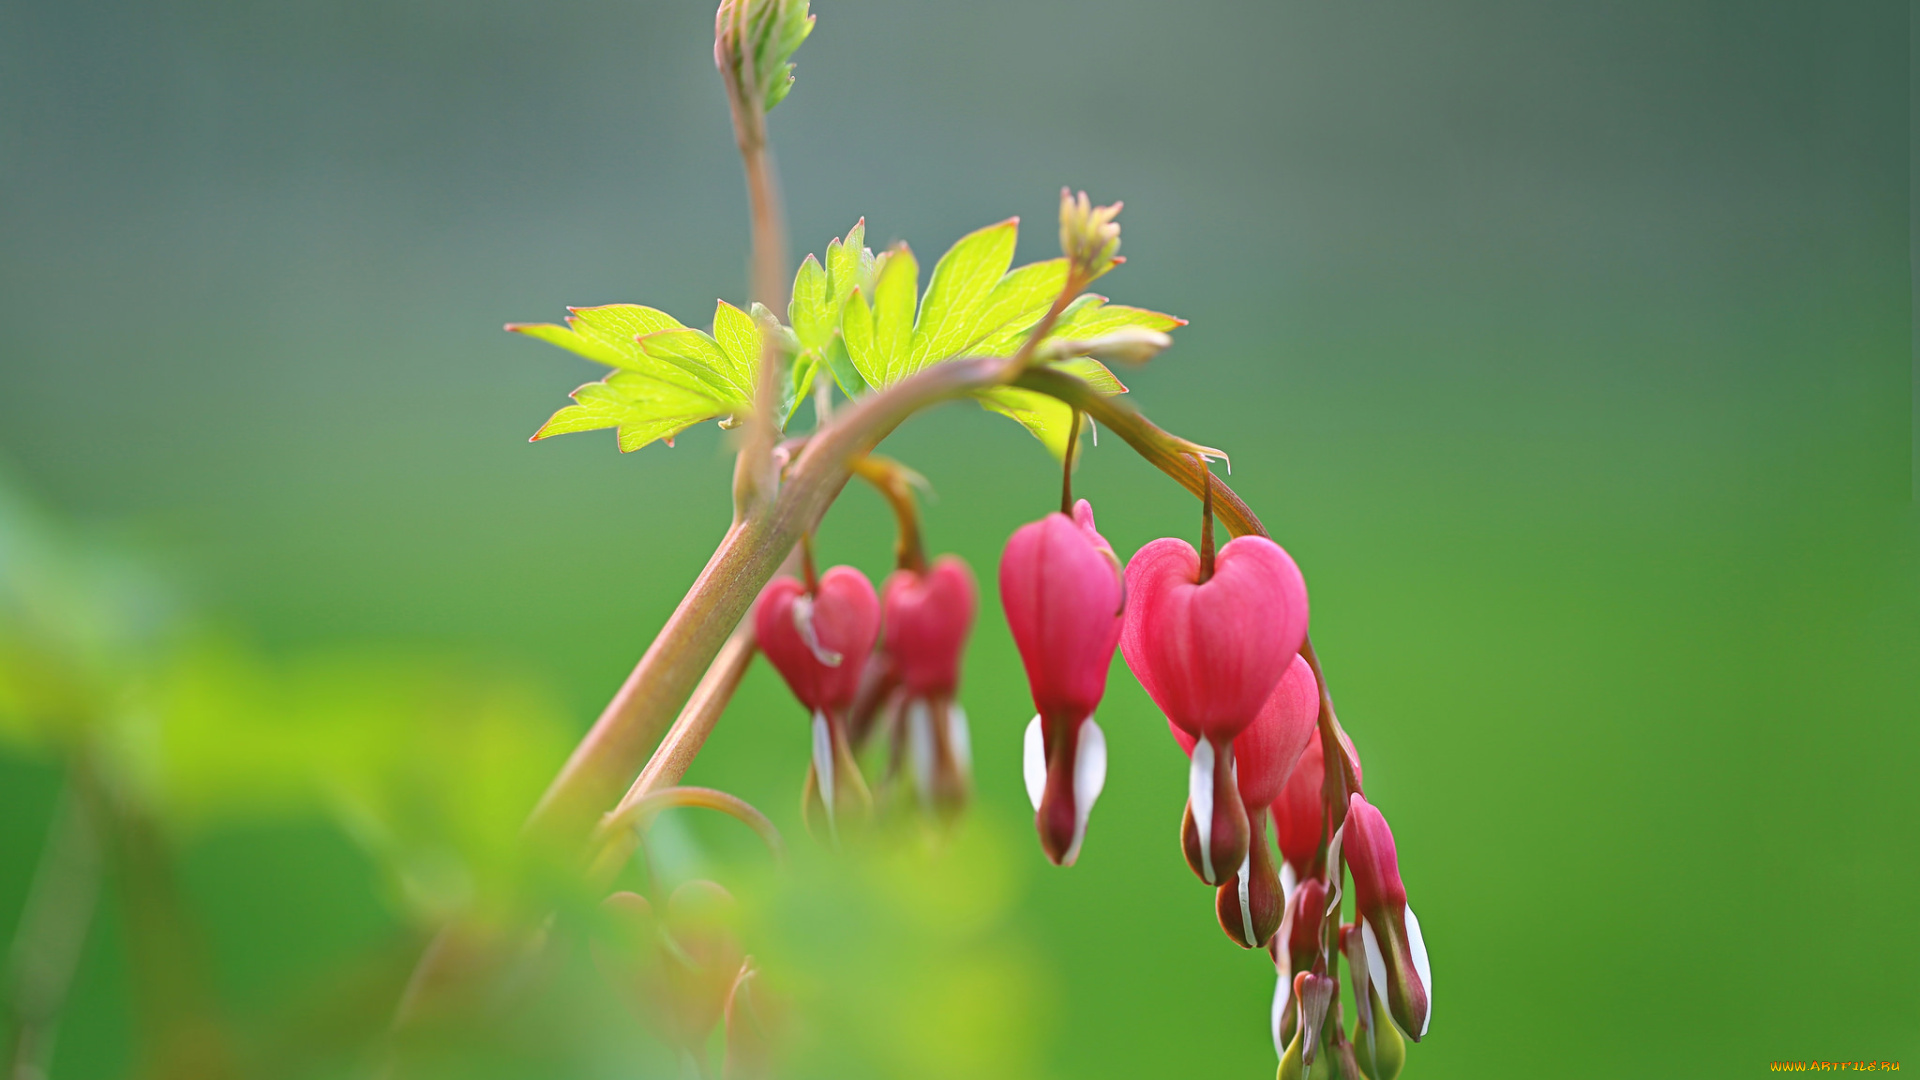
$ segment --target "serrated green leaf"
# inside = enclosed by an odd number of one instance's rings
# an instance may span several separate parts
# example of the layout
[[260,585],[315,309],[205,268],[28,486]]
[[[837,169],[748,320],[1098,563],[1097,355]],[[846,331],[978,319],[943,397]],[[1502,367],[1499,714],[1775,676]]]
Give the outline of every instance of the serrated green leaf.
[[815,351],[822,350],[832,338],[838,308],[829,304],[827,274],[816,259],[809,253],[796,273],[788,313],[788,320],[802,348]]
[[1065,259],[1053,259],[1016,268],[1003,277],[982,305],[974,332],[977,337],[962,349],[966,354],[992,356],[1010,355],[1018,350],[1027,333],[1051,306],[1067,282],[1068,265]]
[[749,405],[753,397],[751,372],[737,373],[733,359],[711,336],[698,330],[686,329],[659,332],[640,338],[642,348],[650,357],[672,365],[698,379],[704,389],[720,400],[739,406]]
[[666,313],[649,307],[631,304],[614,304],[570,309],[569,322],[573,329],[584,337],[591,337],[621,350],[623,355],[638,356],[639,352],[636,340],[639,336],[664,330],[683,328],[682,324]]
[[507,330],[550,343],[607,366],[646,374],[691,390],[701,390],[701,380],[682,369],[647,356],[636,340],[639,335],[684,327],[670,316],[655,309],[630,303],[571,309],[567,326],[551,324],[507,324]]
[[865,250],[865,223],[862,217],[849,231],[844,239],[832,241],[828,246],[825,259],[828,282],[827,292],[836,309],[844,305],[853,291],[858,288],[866,295],[871,295],[871,280],[863,280],[862,270]]
[[953,357],[975,337],[975,327],[986,300],[1009,270],[1017,238],[1018,219],[1010,219],[976,231],[958,240],[938,261],[921,304],[905,375],[932,363]]
[[1093,294],[1086,294],[1076,299],[1062,315],[1048,335],[1050,339],[1070,339],[1087,340],[1130,328],[1136,328],[1164,332],[1186,325],[1186,320],[1162,313],[1123,305],[1106,304],[1104,297]]
[[882,376],[876,383],[870,375],[867,380],[875,386],[889,385],[910,373],[909,362],[912,348],[918,285],[918,264],[910,248],[902,243],[889,251],[877,268],[872,307],[872,350]]
[[733,410],[729,404],[638,373],[615,371],[602,380],[578,387],[571,395],[576,404],[559,409],[533,437],[535,442],[555,435],[617,427],[621,452],[630,452],[661,438],[671,444],[674,435],[695,423],[729,414]]
[[761,364],[762,342],[759,326],[755,318],[722,300],[717,303],[713,325],[713,338],[725,353],[730,363],[727,374],[731,382],[747,391],[750,401]]
[[856,289],[849,298],[842,313],[841,331],[845,350],[854,369],[868,386],[885,386],[883,365],[876,351],[874,340],[874,317],[861,290]]

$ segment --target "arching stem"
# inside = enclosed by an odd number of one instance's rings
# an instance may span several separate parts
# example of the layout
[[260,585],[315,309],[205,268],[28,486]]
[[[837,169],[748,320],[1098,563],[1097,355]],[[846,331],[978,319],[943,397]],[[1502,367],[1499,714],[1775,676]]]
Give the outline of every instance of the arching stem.
[[800,559],[803,583],[809,597],[818,593],[818,578],[812,544],[812,530],[802,532],[799,538]]
[[1205,583],[1213,576],[1215,559],[1214,520],[1214,490],[1211,474],[1204,457],[1196,454],[1194,460],[1207,479],[1202,495],[1203,516],[1200,551],[1199,583]]
[[1071,418],[1062,468],[1062,481],[1061,514],[1071,516],[1073,504],[1072,478],[1079,431],[1082,421],[1082,412],[1076,407],[1071,410]]
[[851,466],[853,473],[873,486],[888,503],[895,516],[897,525],[896,566],[919,574],[925,571],[926,559],[920,531],[917,505],[913,492],[915,474],[895,460],[877,455],[868,454],[855,459]]

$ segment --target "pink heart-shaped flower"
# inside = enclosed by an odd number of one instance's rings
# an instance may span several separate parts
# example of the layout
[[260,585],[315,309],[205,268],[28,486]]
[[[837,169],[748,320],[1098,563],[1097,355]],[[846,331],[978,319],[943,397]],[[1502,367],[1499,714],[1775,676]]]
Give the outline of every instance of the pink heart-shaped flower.
[[778,577],[766,586],[755,609],[755,629],[761,650],[786,681],[794,694],[809,710],[835,712],[845,709],[856,697],[861,673],[879,632],[880,604],[871,583],[858,569],[838,565],[821,574],[815,594],[809,596],[800,580]]
[[1173,537],[1153,541],[1136,553],[1125,571],[1129,598],[1121,647],[1130,668],[1172,723],[1195,737],[1227,742],[1251,724],[1304,643],[1308,624],[1307,590],[1301,572],[1283,549],[1264,537],[1242,536],[1220,548],[1211,579],[1199,581],[1200,557],[1187,542]]
[[958,682],[960,660],[975,612],[976,594],[973,576],[966,563],[955,555],[942,555],[925,574],[899,569],[887,579],[883,591],[885,643],[901,683],[913,697],[951,697]]

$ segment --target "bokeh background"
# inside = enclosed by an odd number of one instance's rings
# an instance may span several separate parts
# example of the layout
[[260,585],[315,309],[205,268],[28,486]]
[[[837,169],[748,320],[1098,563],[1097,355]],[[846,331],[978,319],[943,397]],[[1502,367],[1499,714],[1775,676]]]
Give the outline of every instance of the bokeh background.
[[[1102,290],[1191,319],[1170,352],[1126,378],[1150,416],[1233,455],[1233,481],[1308,572],[1320,650],[1430,942],[1439,1008],[1407,1076],[1749,1076],[1776,1059],[1919,1059],[1920,577],[1912,480],[1908,250],[1908,5],[1895,3],[1137,2],[821,0],[794,94],[771,117],[797,255],[866,216],[872,240],[909,239],[925,263],[970,228],[1022,214],[1021,260],[1050,256],[1059,186],[1126,201],[1123,268]],[[82,558],[172,625],[157,789],[183,901],[212,961],[208,993],[247,1045],[363,956],[406,949],[427,918],[485,881],[484,842],[517,819],[679,598],[728,521],[728,447],[711,427],[625,457],[605,432],[528,445],[525,437],[595,368],[498,326],[558,318],[565,305],[640,300],[704,326],[715,298],[745,293],[745,202],[701,0],[301,0],[272,4],[79,0],[0,5],[0,434],[13,525],[39,536],[41,564],[8,546],[16,579]],[[1267,1076],[1271,965],[1230,947],[1176,849],[1185,762],[1119,662],[1104,709],[1113,767],[1079,867],[1048,867],[1032,834],[1018,763],[1026,693],[998,604],[985,604],[963,687],[979,761],[976,810],[952,842],[843,864],[811,852],[797,823],[805,718],[761,665],[690,776],[763,806],[796,842],[796,869],[778,881],[732,823],[669,815],[656,835],[668,873],[719,875],[761,909],[750,943],[794,1005],[792,1075],[851,1077]],[[927,536],[990,578],[1004,537],[1051,506],[1058,477],[1040,446],[1003,419],[960,405],[919,418],[887,444],[932,481]],[[122,903],[110,889],[84,948],[54,1058],[54,1077],[124,1076],[151,1051]],[[57,741],[19,727],[0,750],[0,934],[16,926],[63,784]],[[1121,550],[1197,527],[1193,503],[1112,441],[1089,453],[1077,481]],[[822,557],[885,572],[892,528],[879,500],[853,489],[823,528]],[[585,1076],[672,1075],[672,1066],[607,1045],[566,1066]],[[303,1075],[363,1075],[367,1063],[291,1053]]]

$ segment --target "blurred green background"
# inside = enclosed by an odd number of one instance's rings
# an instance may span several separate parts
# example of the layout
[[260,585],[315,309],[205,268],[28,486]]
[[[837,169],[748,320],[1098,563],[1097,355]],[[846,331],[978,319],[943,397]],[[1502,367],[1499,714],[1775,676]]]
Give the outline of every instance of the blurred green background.
[[[1911,483],[1906,4],[1617,2],[820,2],[792,96],[771,117],[797,256],[866,216],[872,241],[911,240],[925,263],[970,228],[1022,214],[1021,261],[1052,255],[1058,187],[1126,201],[1123,267],[1101,290],[1191,319],[1168,354],[1123,378],[1159,423],[1232,453],[1235,483],[1308,573],[1317,641],[1428,937],[1439,1008],[1406,1076],[1753,1075],[1773,1059],[1919,1059],[1920,571]],[[643,301],[704,326],[716,297],[745,298],[745,201],[702,1],[344,0],[246,3],[78,1],[0,5],[0,450],[59,559],[96,550],[139,566],[193,629],[170,693],[200,749],[163,782],[182,893],[213,957],[212,992],[246,1038],[367,950],[401,946],[479,873],[452,834],[510,828],[671,610],[727,524],[729,457],[712,427],[626,457],[606,433],[524,442],[593,366],[498,327],[557,318],[567,304]],[[1056,871],[1039,854],[1018,772],[1026,693],[998,605],[988,600],[966,666],[979,784],[974,814],[949,848],[838,863],[812,852],[797,823],[806,718],[760,665],[690,776],[764,807],[796,842],[797,867],[778,883],[732,823],[672,815],[659,826],[664,861],[721,877],[765,911],[748,943],[795,1006],[792,1075],[916,1077],[1267,1076],[1271,965],[1230,947],[1176,849],[1185,762],[1119,662],[1104,709],[1112,769],[1079,866]],[[929,543],[967,556],[988,588],[1003,538],[1051,506],[1058,478],[1040,446],[1005,420],[957,405],[917,419],[887,445],[933,482]],[[140,1053],[123,907],[109,895],[82,957],[52,1075],[122,1076]],[[0,750],[0,934],[17,923],[62,781],[48,741],[20,735]],[[1087,457],[1077,480],[1118,549],[1197,527],[1192,501],[1111,440]],[[883,574],[893,537],[880,500],[852,489],[822,531],[821,555]],[[611,1049],[582,1075],[650,1075]],[[302,795],[299,767],[333,756],[323,793]]]

